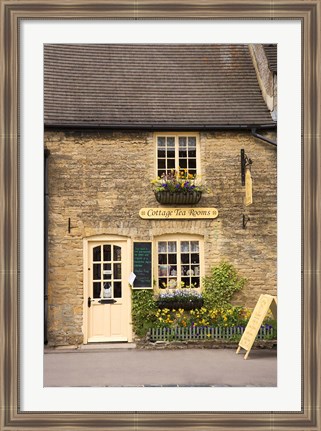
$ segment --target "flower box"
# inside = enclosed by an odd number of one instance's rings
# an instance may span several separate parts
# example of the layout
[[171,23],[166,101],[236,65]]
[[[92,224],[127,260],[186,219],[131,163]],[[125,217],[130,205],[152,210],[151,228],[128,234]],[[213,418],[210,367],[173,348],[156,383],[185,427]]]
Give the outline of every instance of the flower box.
[[156,200],[161,204],[185,205],[192,205],[197,204],[200,200],[202,196],[202,192],[200,191],[175,192],[165,191],[156,191],[155,194]]

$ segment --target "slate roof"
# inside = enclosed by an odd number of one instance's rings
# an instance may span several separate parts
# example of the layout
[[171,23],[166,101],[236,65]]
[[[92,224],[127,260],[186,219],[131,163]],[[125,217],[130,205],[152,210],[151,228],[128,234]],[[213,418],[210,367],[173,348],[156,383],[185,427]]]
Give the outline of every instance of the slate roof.
[[263,44],[263,47],[268,60],[269,68],[271,71],[276,73],[277,71],[277,44]]
[[190,129],[263,126],[271,127],[275,125],[263,100],[247,45],[177,44],[158,44],[112,45],[57,44],[44,46],[44,120],[46,126],[61,127],[87,127],[182,128]]

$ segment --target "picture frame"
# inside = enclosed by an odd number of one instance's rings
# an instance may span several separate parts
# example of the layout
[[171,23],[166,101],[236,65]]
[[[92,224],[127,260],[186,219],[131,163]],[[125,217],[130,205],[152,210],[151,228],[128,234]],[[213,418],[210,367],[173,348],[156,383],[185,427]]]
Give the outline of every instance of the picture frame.
[[[113,2],[105,0],[90,2],[72,0],[65,4],[57,1],[23,0],[0,0],[1,10],[0,14],[1,39],[0,52],[2,63],[0,70],[0,147],[1,161],[0,194],[1,198],[0,273],[0,323],[0,430],[72,429],[137,430],[181,429],[224,430],[248,429],[253,430],[290,430],[294,429],[315,430],[321,427],[320,401],[321,391],[318,379],[320,371],[320,301],[318,289],[320,285],[320,223],[320,178],[321,152],[319,148],[321,139],[320,122],[321,85],[319,67],[321,56],[321,36],[319,30],[321,23],[321,5],[319,0],[277,0],[272,3],[265,0],[234,0],[194,2],[185,0],[176,2],[164,1]],[[19,89],[18,81],[19,61],[19,23],[21,19],[49,19],[53,18],[66,19],[121,19],[229,19],[302,20],[302,113],[302,146],[303,150],[302,183],[302,315],[302,407],[300,412],[110,412],[25,412],[20,410],[19,389],[19,285],[20,271],[18,255],[19,249]]]

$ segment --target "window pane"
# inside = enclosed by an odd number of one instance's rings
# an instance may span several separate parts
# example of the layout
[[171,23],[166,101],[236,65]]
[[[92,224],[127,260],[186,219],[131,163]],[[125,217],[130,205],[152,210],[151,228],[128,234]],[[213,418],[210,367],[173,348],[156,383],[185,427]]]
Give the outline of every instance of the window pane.
[[166,289],[167,285],[167,279],[165,278],[160,278],[159,281],[159,285],[158,287],[162,289]]
[[197,241],[191,241],[191,251],[194,252],[199,252],[199,242]]
[[167,157],[170,158],[175,158],[175,150],[169,149],[171,150],[167,150]]
[[114,269],[113,278],[116,279],[121,279],[121,264],[119,263],[115,264],[114,265]]
[[121,298],[122,296],[122,289],[121,282],[114,282],[114,298]]
[[189,262],[189,259],[190,255],[188,254],[181,254],[181,263],[186,264],[190,263]]
[[191,169],[196,169],[196,159],[189,159],[188,162],[188,168]]
[[[167,264],[167,254],[159,254],[158,257],[158,263],[161,264]],[[170,263],[172,263],[171,261]],[[171,258],[171,255],[170,256]]]
[[94,264],[93,267],[93,279],[96,280],[100,280],[101,278],[101,264]]
[[158,147],[165,147],[165,137],[158,137],[157,143],[158,141]]
[[181,280],[182,284],[181,282],[181,287],[184,288],[188,287],[190,283],[190,278],[188,277],[182,277]]
[[101,246],[98,246],[93,248],[93,261],[100,261],[101,259]]
[[191,157],[196,158],[196,150],[189,150],[188,152],[188,156]]
[[165,242],[159,242],[158,245],[158,252],[161,253],[166,253],[167,249],[167,243]]
[[121,247],[117,246],[114,246],[113,249],[114,253],[113,260],[116,261],[121,261]]
[[103,248],[104,257],[104,261],[111,261],[111,245],[104,245]]
[[177,275],[177,266],[175,265],[170,265],[169,274],[172,277],[176,277]]
[[191,283],[194,288],[199,288],[200,286],[200,278],[198,277],[192,277],[191,279]]
[[187,151],[185,150],[180,150],[179,153],[179,158],[186,158],[187,156]]
[[158,150],[158,157],[163,158],[167,157],[166,156],[166,154],[165,150]]
[[175,138],[173,137],[167,137],[167,147],[175,147]]
[[185,159],[179,159],[179,164],[180,168],[185,168],[183,169],[187,168],[187,160]]
[[186,137],[179,137],[179,145],[180,149],[182,147],[186,147]]
[[182,265],[181,270],[181,275],[187,275],[187,271],[189,270],[189,266],[185,265]]
[[101,283],[99,282],[94,282],[93,285],[93,298],[100,298],[101,287]]
[[159,265],[158,268],[158,276],[161,277],[166,277],[168,274],[168,266],[166,265]]
[[159,159],[158,162],[158,169],[164,169],[165,171],[166,165],[166,160],[164,159]]
[[175,241],[171,241],[169,242],[168,243],[168,252],[171,253],[176,253],[176,243]]
[[181,241],[181,252],[185,253],[188,252],[189,252],[189,242],[187,241]]
[[168,288],[171,289],[176,289],[177,287],[177,279],[170,279],[168,283]]
[[168,159],[167,162],[167,167],[168,171],[172,169],[175,169],[175,159]]
[[195,264],[198,263],[199,263],[199,254],[192,254],[191,257],[191,262]]
[[191,267],[193,271],[193,273],[195,276],[199,276],[200,272],[200,269],[198,265],[192,265]]
[[168,263],[171,264],[176,264],[177,262],[177,255],[175,254],[169,254],[168,257]]
[[188,137],[188,144],[189,148],[197,147],[196,146],[196,137]]

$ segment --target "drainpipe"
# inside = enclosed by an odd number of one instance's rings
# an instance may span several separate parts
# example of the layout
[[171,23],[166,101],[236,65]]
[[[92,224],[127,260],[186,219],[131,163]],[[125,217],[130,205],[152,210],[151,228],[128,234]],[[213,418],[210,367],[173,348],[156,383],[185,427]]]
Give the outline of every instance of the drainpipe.
[[250,130],[252,131],[251,132],[253,136],[270,144],[274,146],[277,146],[277,142],[274,141],[264,136],[257,133],[256,134],[256,129],[254,128]]
[[49,202],[48,189],[48,158],[51,152],[47,149],[45,149],[44,154],[44,344],[48,344],[48,331],[47,327],[48,313],[48,206]]

